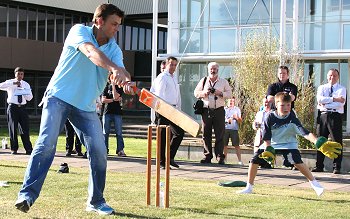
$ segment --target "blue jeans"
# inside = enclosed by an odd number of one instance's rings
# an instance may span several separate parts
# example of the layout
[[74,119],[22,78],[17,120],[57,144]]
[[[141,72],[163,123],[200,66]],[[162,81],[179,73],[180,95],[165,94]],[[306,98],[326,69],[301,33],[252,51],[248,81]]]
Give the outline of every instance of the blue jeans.
[[88,191],[88,199],[87,204],[98,205],[105,202],[103,195],[105,185],[107,161],[107,154],[100,121],[96,112],[89,112],[83,111],[55,97],[50,96],[44,104],[42,112],[39,136],[28,163],[22,187],[18,195],[18,199],[26,199],[31,206],[38,197],[46,176],[54,158],[58,137],[61,131],[67,118],[70,120],[81,141],[86,147],[90,168]]
[[109,145],[108,140],[112,121],[114,122],[115,130],[117,145],[117,153],[122,150],[124,149],[124,142],[122,134],[122,117],[121,115],[113,114],[105,114],[102,119],[103,123],[103,132],[105,139],[105,144],[108,151]]

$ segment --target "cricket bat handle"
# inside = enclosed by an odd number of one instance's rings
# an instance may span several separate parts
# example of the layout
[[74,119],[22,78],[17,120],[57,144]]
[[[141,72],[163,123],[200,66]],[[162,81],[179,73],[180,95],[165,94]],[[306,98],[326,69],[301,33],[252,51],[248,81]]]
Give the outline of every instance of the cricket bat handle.
[[133,94],[132,95],[136,94],[136,95],[140,96],[141,90],[142,89],[140,89],[136,86],[136,82],[127,81],[129,82],[124,82],[122,86],[124,87],[125,84],[130,83],[131,87],[133,91]]

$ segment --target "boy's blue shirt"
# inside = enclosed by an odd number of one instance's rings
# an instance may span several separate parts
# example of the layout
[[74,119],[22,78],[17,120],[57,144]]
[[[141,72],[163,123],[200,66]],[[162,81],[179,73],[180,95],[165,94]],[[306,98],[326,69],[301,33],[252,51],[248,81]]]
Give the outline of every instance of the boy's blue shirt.
[[108,71],[105,69],[97,66],[77,48],[84,43],[91,43],[100,50],[113,62],[120,67],[124,67],[122,52],[114,38],[111,38],[108,43],[101,46],[99,46],[93,33],[93,27],[85,26],[81,24],[77,24],[72,27],[65,41],[62,53],[58,64],[47,88],[47,96],[54,96],[84,111],[95,111],[96,107],[96,100],[103,91],[106,85],[108,76]]
[[[301,135],[304,136],[310,133],[307,129],[304,128],[298,119],[295,115],[295,113],[290,113],[286,116],[282,118],[282,117],[278,116],[276,111],[272,111],[268,116],[264,123],[263,140],[271,140],[271,146],[277,149],[298,149],[297,135]],[[263,149],[266,147],[262,146],[259,148]]]

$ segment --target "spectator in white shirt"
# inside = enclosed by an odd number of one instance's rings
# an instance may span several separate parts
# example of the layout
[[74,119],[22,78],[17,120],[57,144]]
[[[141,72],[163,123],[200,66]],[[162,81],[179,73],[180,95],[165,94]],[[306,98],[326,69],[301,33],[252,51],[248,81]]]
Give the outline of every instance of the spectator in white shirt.
[[239,107],[235,106],[235,99],[233,98],[227,100],[227,107],[225,107],[225,124],[224,145],[224,151],[225,159],[227,159],[227,153],[229,140],[231,139],[232,146],[236,147],[235,148],[239,166],[240,165],[243,166],[243,164],[241,158],[241,152],[239,142],[239,136],[238,129],[239,131],[239,126],[242,122],[241,113],[241,111]]
[[[159,74],[152,84],[151,91],[153,93],[169,103],[170,104],[179,109],[181,109],[181,98],[179,86],[177,78],[175,72],[177,66],[178,60],[174,57],[167,57],[165,68],[163,72]],[[156,124],[161,125],[169,125],[171,134],[170,141],[170,165],[173,167],[179,168],[179,166],[174,160],[175,156],[183,138],[184,134],[184,130],[161,115],[156,112]],[[161,136],[161,157],[160,164],[162,168],[165,168],[165,151],[166,137],[166,133],[165,129],[162,129]]]
[[29,118],[25,107],[28,101],[30,101],[33,97],[30,85],[23,80],[24,76],[24,68],[18,67],[14,71],[16,78],[7,80],[4,82],[0,83],[0,90],[8,91],[7,92],[8,95],[7,100],[8,105],[7,112],[8,127],[9,131],[11,148],[11,154],[17,154],[18,148],[18,140],[17,135],[18,123],[20,126],[20,135],[27,155],[30,155],[33,149],[30,141],[29,128]]
[[[317,107],[319,111],[317,128],[317,135],[322,136],[328,138],[329,135],[333,142],[334,141],[342,144],[343,137],[342,134],[342,117],[344,112],[344,108],[346,97],[346,88],[338,83],[340,75],[338,69],[330,69],[327,74],[328,83],[323,85],[319,86],[317,92]],[[311,172],[324,172],[324,161],[325,155],[318,151],[317,152],[317,157],[316,166]],[[342,152],[338,157],[334,159],[333,164],[333,174],[340,174],[341,164],[343,156]]]

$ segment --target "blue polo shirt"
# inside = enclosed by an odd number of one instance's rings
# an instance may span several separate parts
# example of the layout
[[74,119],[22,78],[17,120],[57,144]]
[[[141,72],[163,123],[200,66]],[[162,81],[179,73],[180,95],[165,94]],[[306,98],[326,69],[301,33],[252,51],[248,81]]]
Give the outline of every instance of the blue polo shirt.
[[[269,114],[264,123],[263,140],[271,140],[271,146],[276,149],[298,149],[298,146],[297,135],[307,136],[310,132],[304,128],[298,119],[295,115],[295,113],[290,113],[286,117],[281,117],[277,115],[276,111],[274,111]],[[262,146],[258,148],[264,149],[266,147]]]
[[100,50],[119,67],[124,67],[122,51],[116,43],[115,39],[111,38],[108,43],[101,46],[99,46],[93,33],[93,27],[85,26],[81,24],[77,24],[72,27],[65,41],[63,49],[57,66],[47,88],[47,96],[54,96],[75,107],[85,111],[95,111],[96,105],[95,101],[103,91],[107,83],[108,71],[105,69],[97,66],[81,52],[77,48],[84,43],[91,43]]

